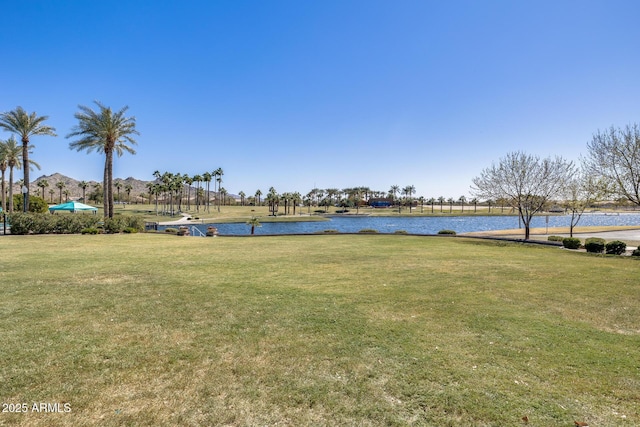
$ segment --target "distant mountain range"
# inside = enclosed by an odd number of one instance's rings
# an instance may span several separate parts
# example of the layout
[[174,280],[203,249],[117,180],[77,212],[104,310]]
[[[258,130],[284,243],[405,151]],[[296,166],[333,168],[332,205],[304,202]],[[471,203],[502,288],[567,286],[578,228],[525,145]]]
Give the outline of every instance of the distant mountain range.
[[[56,202],[60,191],[57,186],[59,182],[63,182],[65,186],[63,190],[68,190],[70,199],[82,198],[82,190],[79,186],[80,181],[70,177],[57,173],[49,175],[43,175],[32,180],[30,184],[30,194],[34,194],[42,197],[42,188],[37,185],[41,180],[46,180],[48,184],[44,189],[44,196],[45,200],[50,201],[50,190],[54,190],[53,200]],[[146,184],[153,181],[143,181],[130,177],[125,179],[115,178],[114,183],[122,182],[121,196],[125,194],[124,187],[131,184],[131,198],[137,197],[141,194],[148,192]],[[102,184],[102,182],[92,181],[85,181],[89,184],[86,190],[88,195],[91,192],[96,184]],[[20,186],[14,184],[14,193],[20,192]],[[117,194],[117,190],[114,190],[114,194]]]

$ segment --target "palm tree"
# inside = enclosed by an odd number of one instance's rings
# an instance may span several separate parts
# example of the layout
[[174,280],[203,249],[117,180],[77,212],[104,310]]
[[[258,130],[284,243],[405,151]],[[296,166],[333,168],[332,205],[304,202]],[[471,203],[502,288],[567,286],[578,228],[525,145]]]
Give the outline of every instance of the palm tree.
[[[212,172],[212,176],[216,177],[216,181],[218,189],[218,193],[220,193],[221,189],[222,177],[224,173],[221,167]],[[218,201],[218,212],[220,212],[220,201]],[[217,201],[218,197],[216,197]]]
[[59,190],[59,202],[61,205],[62,201],[62,191],[66,186],[66,184],[64,182],[60,181],[56,184],[56,186]]
[[244,206],[246,194],[242,191],[241,191],[237,194],[240,196],[241,202],[241,206]]
[[436,200],[438,200],[440,207],[440,211],[442,214],[443,208],[443,204],[445,200],[446,199],[442,196],[441,196]]
[[127,195],[127,203],[130,204],[130,195],[133,188],[131,184],[129,183],[128,182],[125,186],[125,191]]
[[[32,164],[29,160],[29,152],[33,147],[30,143],[30,137],[42,135],[57,136],[55,132],[55,128],[45,125],[43,122],[47,120],[49,116],[44,116],[38,117],[35,112],[28,114],[22,107],[18,106],[15,110],[0,114],[0,127],[19,136],[22,143],[22,162],[26,165]],[[28,212],[29,209],[30,167],[24,167],[24,185],[27,189],[25,196],[24,206]]]
[[399,191],[400,191],[400,187],[397,185],[393,185],[390,187],[389,194],[392,195],[394,203],[395,203],[397,198],[396,196]]
[[[21,169],[25,163],[23,157],[24,152],[12,135],[4,144],[4,153],[10,173],[9,176],[9,212],[13,212],[14,208],[13,203],[13,169]],[[28,160],[29,165],[34,165],[40,170],[40,166],[33,160]],[[22,181],[21,187],[24,187],[24,181]],[[25,167],[24,169],[29,169],[29,167]]]
[[65,202],[68,202],[69,200],[70,191],[67,189],[66,188],[63,192],[63,194],[65,197]]
[[123,186],[122,182],[120,181],[116,182],[114,185],[115,189],[116,187],[117,193],[117,198],[118,202],[121,202],[120,191]]
[[457,200],[461,203],[462,211],[463,213],[464,211],[464,205],[466,201],[467,200],[465,196],[463,195],[464,196],[459,196],[461,197]]
[[192,177],[193,182],[197,183],[196,184],[196,201],[195,199],[196,207],[196,211],[199,211],[199,205],[200,187],[200,183],[202,180],[202,176],[198,174]]
[[82,189],[82,197],[83,203],[87,203],[86,194],[86,189],[89,185],[89,183],[83,180],[84,181],[82,181],[78,183],[78,187]]
[[14,177],[13,172],[14,168],[21,169],[21,148],[17,144],[17,142],[13,136],[7,140],[3,149],[4,159],[5,157],[9,171],[9,182],[8,205],[8,212],[13,212],[14,210],[13,189],[14,185]]
[[193,179],[185,173],[183,176],[183,181],[187,186],[187,192],[188,190],[187,199],[187,210],[190,210],[191,205],[190,201],[190,197],[191,187],[193,183]]
[[259,188],[255,193],[256,202],[256,206],[260,206],[261,200],[260,202],[260,197],[262,194],[261,190]]
[[256,217],[252,217],[248,222],[247,220],[247,225],[250,225],[251,227],[251,235],[253,235],[255,230],[255,227],[261,227],[261,225],[259,221]]
[[55,194],[55,190],[53,189],[51,189],[49,190],[50,198],[51,203],[53,203],[53,195]]
[[45,193],[44,195],[45,188],[49,186],[49,184],[47,180],[46,179],[42,179],[37,182],[37,186],[41,188],[41,196],[44,200],[45,198]]
[[413,201],[412,200],[412,196],[416,191],[415,186],[411,185],[408,185],[402,189],[403,193],[406,195],[409,205],[409,210],[411,214],[412,205]]
[[140,135],[135,126],[135,117],[126,117],[127,106],[116,112],[96,101],[100,112],[96,112],[85,106],[79,106],[80,111],[74,115],[78,123],[66,137],[79,137],[81,138],[70,143],[70,148],[90,152],[95,150],[105,154],[104,180],[103,180],[105,217],[113,218],[114,214],[113,179],[113,156],[114,152],[120,157],[125,151],[133,155],[136,151],[127,144],[137,145],[133,135]]
[[202,178],[203,182],[205,182],[206,186],[206,199],[205,204],[207,212],[210,212],[210,184],[212,180],[213,176],[210,172],[207,172],[203,173]]

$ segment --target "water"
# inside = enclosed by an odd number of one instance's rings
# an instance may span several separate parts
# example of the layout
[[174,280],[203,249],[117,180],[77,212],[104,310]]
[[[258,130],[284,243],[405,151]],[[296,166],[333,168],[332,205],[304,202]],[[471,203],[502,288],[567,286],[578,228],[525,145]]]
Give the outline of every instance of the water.
[[[519,228],[518,216],[475,216],[441,217],[390,217],[368,216],[333,216],[329,221],[313,222],[288,222],[262,223],[261,227],[255,227],[255,234],[263,235],[272,234],[289,234],[312,233],[320,232],[331,229],[344,233],[354,233],[364,229],[374,229],[381,233],[393,233],[401,229],[412,234],[437,234],[441,229],[454,230],[457,234],[478,231],[487,231]],[[640,225],[640,214],[584,214],[578,225],[583,226],[599,226]],[[222,224],[193,224],[188,227],[195,227],[204,234],[208,225],[216,226],[220,235],[249,235],[252,228],[244,223],[224,223]],[[568,227],[570,223],[570,215],[548,216],[548,227]],[[532,221],[531,228],[547,227],[546,216],[535,216]],[[159,230],[176,226],[159,226]],[[192,231],[192,236],[200,234]]]

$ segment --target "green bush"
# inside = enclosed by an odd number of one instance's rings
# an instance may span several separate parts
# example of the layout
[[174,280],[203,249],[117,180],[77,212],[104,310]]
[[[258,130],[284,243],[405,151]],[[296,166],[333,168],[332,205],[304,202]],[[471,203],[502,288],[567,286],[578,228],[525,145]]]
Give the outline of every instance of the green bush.
[[605,247],[605,240],[601,238],[597,238],[593,237],[591,238],[587,238],[585,241],[585,248],[587,252],[594,253],[601,253],[604,251]]
[[98,230],[102,229],[107,233],[119,233],[129,228],[139,231],[144,229],[144,221],[138,217],[134,217],[124,216],[111,219],[105,219],[101,224],[102,218],[92,214],[70,213],[51,214],[35,213],[26,213],[17,212],[9,215],[9,219],[12,234],[75,234],[82,233],[84,229],[94,228]]
[[81,234],[90,234],[94,235],[99,233],[99,232],[98,228],[94,227],[88,227],[90,228],[85,228],[81,230]]
[[438,234],[441,235],[456,235],[456,232],[454,230],[450,230],[444,229],[446,230],[442,230],[438,231]]
[[396,234],[405,234],[405,235],[409,233],[405,230],[397,230],[393,233]]
[[607,254],[611,254],[620,255],[626,252],[626,243],[618,240],[614,241],[608,242],[605,246],[606,252]]
[[359,230],[359,233],[369,233],[373,234],[378,233],[378,230],[374,229],[363,229]]
[[[34,195],[29,195],[29,212],[36,213],[48,213],[48,205],[46,201],[42,198]],[[13,195],[14,207],[14,211],[22,212],[23,208],[23,195],[20,193]]]
[[169,227],[164,230],[167,233],[171,233],[176,234],[178,231],[178,229]]
[[640,257],[640,248],[636,248],[632,253],[631,255],[633,256],[637,256]]
[[123,230],[124,233],[132,234],[133,233],[137,233],[138,231],[139,230],[133,227],[125,227]]
[[565,237],[561,236],[553,236],[553,235],[548,237],[548,241],[561,242],[563,241]]
[[577,238],[571,237],[565,237],[567,238],[563,238],[562,243],[564,248],[569,249],[579,249],[581,245],[581,240]]
[[322,232],[322,233],[331,234],[335,234],[340,232],[336,229],[327,229]]

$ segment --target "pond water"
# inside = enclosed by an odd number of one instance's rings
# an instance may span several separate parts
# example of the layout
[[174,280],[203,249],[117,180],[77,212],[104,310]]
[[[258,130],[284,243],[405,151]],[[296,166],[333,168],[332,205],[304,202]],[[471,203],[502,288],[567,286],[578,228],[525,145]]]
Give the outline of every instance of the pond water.
[[[288,222],[262,223],[262,227],[256,227],[255,234],[263,235],[274,234],[300,234],[321,232],[325,230],[337,230],[343,233],[354,233],[364,229],[374,229],[381,233],[393,233],[401,229],[412,234],[437,234],[441,229],[454,230],[457,234],[469,232],[520,228],[518,216],[469,216],[435,217],[392,217],[370,216],[332,216],[329,221],[311,222]],[[595,226],[640,225],[640,214],[584,214],[578,225],[583,226]],[[208,225],[212,225],[217,228],[220,235],[249,235],[251,227],[243,223],[223,223],[221,224],[195,224],[189,225],[190,229],[195,226],[203,235]],[[562,215],[546,216],[535,216],[531,223],[532,228],[541,227],[568,227],[570,223],[570,216]],[[159,230],[176,226],[158,226]],[[197,231],[191,229],[191,235],[200,235]]]

